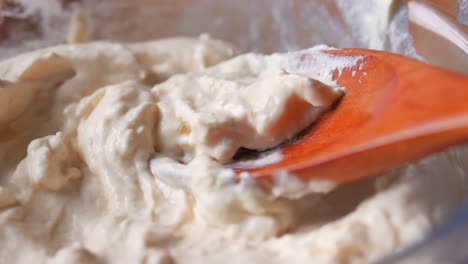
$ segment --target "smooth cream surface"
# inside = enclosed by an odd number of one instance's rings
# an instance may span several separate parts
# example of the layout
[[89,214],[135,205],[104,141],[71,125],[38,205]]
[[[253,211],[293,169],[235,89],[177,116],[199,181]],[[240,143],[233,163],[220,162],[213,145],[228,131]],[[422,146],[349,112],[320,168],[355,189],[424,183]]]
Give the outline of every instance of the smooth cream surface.
[[[342,263],[367,262],[389,254],[420,238],[445,217],[463,200],[467,192],[468,151],[462,147],[436,155],[388,174],[337,188],[330,182],[303,183],[284,172],[275,176],[276,186],[271,194],[265,193],[247,176],[237,182],[233,171],[225,167],[240,147],[262,150],[270,148],[293,136],[314,121],[344,93],[322,74],[310,78],[302,74],[294,74],[281,63],[281,55],[237,54],[231,45],[204,36],[197,39],[179,38],[133,44],[97,43],[58,46],[21,55],[0,63],[0,262],[35,263],[248,263]],[[292,192],[300,195],[285,195]]]

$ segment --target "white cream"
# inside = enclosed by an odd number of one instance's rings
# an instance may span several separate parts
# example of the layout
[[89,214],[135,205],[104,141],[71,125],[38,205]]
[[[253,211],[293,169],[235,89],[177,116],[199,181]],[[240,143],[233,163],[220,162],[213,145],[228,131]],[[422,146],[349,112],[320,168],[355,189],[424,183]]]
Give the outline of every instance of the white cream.
[[[234,57],[236,51],[228,44],[204,36],[197,39],[178,38],[136,44],[96,43],[58,46],[22,55],[0,63],[0,257],[0,262],[34,263],[258,263],[311,262],[320,263],[367,262],[389,254],[420,238],[450,213],[463,200],[466,193],[467,150],[461,148],[437,155],[389,174],[340,187],[326,181],[304,183],[285,172],[278,172],[272,193],[264,193],[247,174],[237,182],[234,171],[225,166],[240,147],[263,150],[270,148],[293,136],[312,122],[344,93],[332,83],[330,70],[336,66],[349,67],[359,62],[361,58],[340,59],[321,53],[323,46],[286,55],[276,54],[270,55],[246,54]],[[280,153],[269,160],[281,159]]]
[[159,152],[185,162],[192,160],[195,156],[206,155],[222,162],[228,162],[240,147],[262,150],[278,145],[284,140],[292,137],[310,124],[344,92],[339,88],[333,88],[310,78],[288,73],[282,69],[282,65],[271,57],[254,54],[245,54],[222,63],[201,73],[197,73],[174,76],[165,82],[153,87],[152,92],[158,103],[161,119],[157,132],[161,139],[157,148]]

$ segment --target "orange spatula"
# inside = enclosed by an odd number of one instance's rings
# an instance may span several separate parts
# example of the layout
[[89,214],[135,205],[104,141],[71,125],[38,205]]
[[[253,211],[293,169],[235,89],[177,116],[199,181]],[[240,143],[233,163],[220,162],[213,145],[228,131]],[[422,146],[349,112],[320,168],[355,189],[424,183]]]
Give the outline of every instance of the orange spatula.
[[334,72],[334,78],[337,83],[346,89],[346,94],[335,108],[324,115],[303,138],[282,148],[283,158],[279,162],[261,167],[236,169],[249,172],[260,181],[271,181],[271,175],[280,170],[285,170],[305,180],[312,179],[328,179],[340,184],[375,175],[407,162],[416,160],[431,153],[442,150],[452,145],[468,141],[468,77],[437,68],[399,55],[376,51],[360,49],[327,50],[325,52],[334,56],[349,57],[363,56],[362,62],[351,68]]

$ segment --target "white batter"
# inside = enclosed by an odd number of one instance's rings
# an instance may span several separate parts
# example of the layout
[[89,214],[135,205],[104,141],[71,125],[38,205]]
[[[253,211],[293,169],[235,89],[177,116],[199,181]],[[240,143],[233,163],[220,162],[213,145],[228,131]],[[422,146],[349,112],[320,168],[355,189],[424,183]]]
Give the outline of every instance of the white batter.
[[388,174],[337,188],[330,182],[315,182],[300,197],[283,194],[291,185],[298,190],[306,185],[292,178],[278,177],[279,185],[272,194],[263,193],[248,176],[236,184],[233,171],[224,167],[240,147],[262,150],[274,146],[291,137],[318,118],[344,91],[331,83],[324,74],[315,76],[320,81],[286,71],[278,62],[281,55],[244,54],[236,57],[231,45],[204,37],[197,39],[176,38],[137,44],[95,43],[54,47],[19,56],[0,63],[0,263],[341,263],[368,262],[392,253],[420,238],[445,217],[462,201],[467,192],[468,150],[461,148],[437,155]]

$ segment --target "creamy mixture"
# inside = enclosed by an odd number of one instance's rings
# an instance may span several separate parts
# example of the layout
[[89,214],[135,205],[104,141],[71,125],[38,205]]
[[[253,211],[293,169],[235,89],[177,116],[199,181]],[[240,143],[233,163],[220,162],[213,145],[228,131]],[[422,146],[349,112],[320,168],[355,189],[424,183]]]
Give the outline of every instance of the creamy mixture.
[[[263,150],[273,147],[292,137],[313,122],[345,92],[333,83],[325,69],[312,77],[288,69],[286,55],[237,54],[232,45],[203,36],[197,39],[179,38],[133,44],[97,43],[58,46],[18,56],[0,63],[0,263],[338,263],[368,262],[392,253],[419,239],[457,207],[467,193],[468,149],[459,147],[381,176],[335,188],[333,183],[322,181],[304,183],[285,172],[277,174],[275,187],[271,193],[263,192],[248,175],[237,181],[235,173],[224,165],[231,162],[239,148]],[[319,53],[322,46],[304,52]],[[291,188],[297,195],[287,195]],[[278,153],[272,159],[282,159]]]

